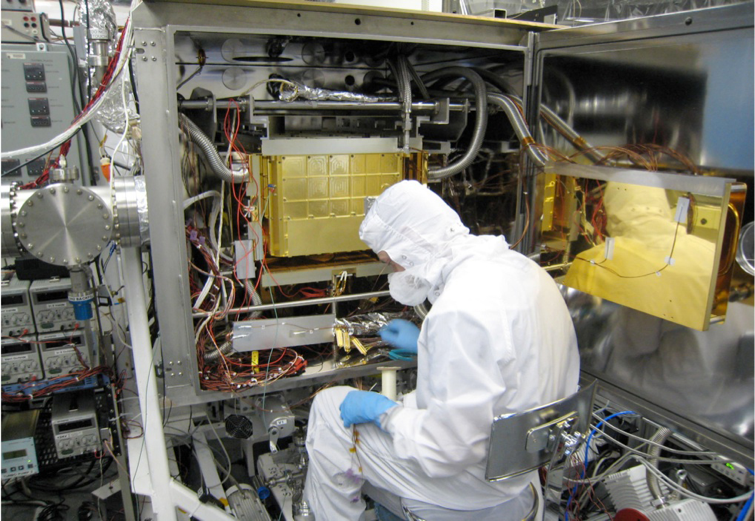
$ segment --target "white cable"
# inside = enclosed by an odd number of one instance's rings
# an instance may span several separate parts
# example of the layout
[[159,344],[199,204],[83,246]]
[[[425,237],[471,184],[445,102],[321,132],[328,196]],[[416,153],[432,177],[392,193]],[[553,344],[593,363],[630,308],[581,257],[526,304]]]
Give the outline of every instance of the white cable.
[[[36,155],[57,148],[67,141],[72,138],[79,129],[93,118],[106,98],[105,94],[115,83],[123,72],[125,63],[129,60],[132,51],[131,46],[131,39],[133,35],[133,24],[129,22],[126,28],[126,34],[123,35],[124,40],[121,49],[121,53],[117,64],[115,73],[111,81],[91,107],[86,112],[82,114],[79,120],[74,123],[66,130],[46,143],[13,151],[4,152],[0,153],[0,159],[16,158],[22,156]],[[132,5],[131,11],[140,3],[135,1]]]
[[[625,435],[630,438],[643,442],[643,444],[649,444],[661,448],[665,451],[675,454],[701,456],[703,455],[708,456],[718,456],[718,453],[710,451],[704,451],[700,450],[694,451],[689,451],[674,449],[653,441],[622,430],[618,427],[613,425],[609,422],[605,422],[602,426],[607,426],[623,435]],[[594,413],[593,417],[598,420],[602,420],[603,418]],[[608,437],[605,431],[599,431]],[[729,460],[721,460],[722,463]],[[674,437],[675,433],[672,433],[672,437]],[[684,439],[680,441],[684,444]]]
[[[657,457],[656,460],[664,462],[688,464],[705,465],[722,464],[731,461],[729,459],[721,457],[718,459],[709,460],[699,459],[681,459]],[[613,443],[625,450],[643,457],[649,456],[648,454],[640,451],[621,442],[606,433],[602,430],[596,428],[596,432],[600,433],[600,436],[604,437]],[[651,440],[643,440],[643,444]]]
[[[218,228],[216,233],[216,237],[214,246],[216,249],[215,262],[219,270],[220,266],[221,246],[222,236],[223,216],[223,212],[219,210],[219,217]],[[220,210],[221,204],[224,198],[224,192],[226,184],[223,180],[221,183],[221,188],[220,199],[218,202],[217,209]],[[215,210],[211,214],[216,215]],[[211,227],[211,231],[213,231],[215,227]]]
[[661,479],[671,488],[683,495],[695,499],[712,504],[727,504],[743,502],[748,500],[753,493],[750,491],[740,496],[733,498],[724,499],[718,498],[712,498],[696,494],[685,489],[669,478],[653,465],[642,458],[636,458],[646,469]]
[[212,420],[211,422],[208,417],[208,423],[210,427],[218,441],[222,449],[228,463],[227,473],[225,478],[222,481],[222,483],[225,483],[231,475],[231,471],[232,463],[231,459],[226,449],[224,444],[218,434],[214,426]]
[[[129,132],[129,111],[126,93],[126,80],[124,79],[121,83],[121,98],[123,106],[125,122],[124,127],[124,131],[114,150],[112,158],[112,162],[115,163],[116,159],[116,155],[120,152],[128,165],[130,161],[130,154],[121,152],[120,149]],[[114,182],[114,169],[110,176],[110,185],[111,193],[113,192]],[[127,71],[129,66],[130,66],[128,61],[125,66]]]
[[183,201],[183,207],[184,211],[194,204],[199,201],[210,197],[214,197],[220,199],[221,195],[218,191],[214,190],[210,190],[197,195]]

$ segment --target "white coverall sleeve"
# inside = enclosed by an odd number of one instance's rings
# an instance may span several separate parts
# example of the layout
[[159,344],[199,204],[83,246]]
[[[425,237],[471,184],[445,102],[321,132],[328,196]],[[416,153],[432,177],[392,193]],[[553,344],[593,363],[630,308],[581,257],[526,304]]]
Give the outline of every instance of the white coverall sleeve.
[[[427,357],[429,390],[424,410],[400,406],[392,408],[383,420],[383,426],[393,437],[394,448],[399,457],[416,461],[427,475],[434,478],[450,477],[486,458],[489,436],[495,407],[505,392],[517,387],[517,382],[503,382],[502,373],[507,373],[505,366],[515,362],[507,318],[498,312],[479,318],[471,312],[456,309],[451,313],[442,313],[426,320],[423,329],[427,327],[427,335],[421,335],[419,357]],[[485,324],[495,324],[492,329]]]

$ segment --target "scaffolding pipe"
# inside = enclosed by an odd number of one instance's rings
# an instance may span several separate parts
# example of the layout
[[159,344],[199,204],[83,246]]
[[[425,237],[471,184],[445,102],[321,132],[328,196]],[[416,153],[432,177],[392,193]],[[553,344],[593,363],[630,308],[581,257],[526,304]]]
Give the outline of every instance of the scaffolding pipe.
[[[254,305],[238,308],[234,308],[228,311],[228,314],[232,314],[286,308],[326,304],[349,301],[384,297],[390,295],[390,291],[377,291],[350,295],[346,295],[331,297],[316,298],[298,301],[282,302],[271,304]],[[194,318],[205,317],[211,314],[211,312],[196,312],[192,314]]]
[[149,468],[152,507],[160,521],[177,521],[177,516],[170,489],[171,476],[169,471],[167,451],[163,428],[163,421],[157,387],[157,378],[154,370],[152,345],[149,330],[145,294],[143,284],[141,252],[139,248],[125,248],[122,252],[122,262],[128,318],[129,322],[135,374],[137,384],[139,403],[143,420],[144,439],[147,455],[146,462]]

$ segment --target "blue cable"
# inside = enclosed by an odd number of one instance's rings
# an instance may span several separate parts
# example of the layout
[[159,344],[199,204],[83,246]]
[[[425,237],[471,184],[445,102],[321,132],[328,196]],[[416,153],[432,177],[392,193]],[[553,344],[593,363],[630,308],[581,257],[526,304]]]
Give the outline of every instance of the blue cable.
[[753,502],[753,498],[755,498],[755,492],[754,494],[750,496],[750,497],[745,504],[736,519],[736,521],[743,521],[746,517],[750,509]]
[[[740,513],[736,519],[736,521],[743,521],[746,517],[751,507],[753,502],[753,498],[755,498],[755,492],[747,501],[740,512]],[[746,470],[752,475],[755,475],[752,469],[747,468]]]
[[[589,460],[589,449],[590,443],[594,435],[595,435],[602,424],[616,417],[624,415],[636,415],[637,413],[633,411],[621,411],[613,414],[601,420],[591,432],[587,439],[585,451],[584,464],[580,480],[584,479]],[[568,521],[569,519],[568,515],[569,509],[572,499],[576,492],[579,485],[575,485],[570,494],[566,507],[564,521]]]
[[393,349],[388,353],[389,358],[399,361],[411,361],[416,358],[416,354],[414,351],[405,349]]

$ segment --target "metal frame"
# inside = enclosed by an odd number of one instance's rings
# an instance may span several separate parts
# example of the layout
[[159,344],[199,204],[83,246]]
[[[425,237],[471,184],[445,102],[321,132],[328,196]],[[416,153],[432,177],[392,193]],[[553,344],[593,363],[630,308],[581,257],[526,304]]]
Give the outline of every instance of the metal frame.
[[748,447],[732,439],[730,434],[724,431],[712,429],[708,426],[702,426],[667,409],[651,402],[633,393],[619,387],[603,379],[603,375],[583,370],[580,381],[582,383],[598,379],[598,394],[602,399],[612,402],[617,406],[629,409],[661,425],[671,428],[708,449],[719,453],[745,465],[751,469],[755,463],[752,447]]
[[[640,48],[652,53],[651,47],[662,39],[674,39],[679,42],[695,43],[705,34],[718,34],[749,31],[753,29],[753,3],[747,3],[709,8],[686,12],[612,22],[559,30],[532,35],[537,40],[533,57],[533,64],[536,74],[533,83],[538,87],[530,105],[530,118],[537,116],[541,100],[545,58],[556,55],[570,56],[582,54]],[[666,426],[682,433],[706,447],[731,457],[752,468],[753,462],[753,444],[711,424],[703,424],[669,410],[610,382],[605,375],[582,368],[582,380],[599,378],[599,395],[618,402]],[[699,190],[716,194],[720,193],[720,188],[716,186],[722,179],[715,180],[700,175],[687,190]],[[589,171],[598,171],[594,167],[588,168],[578,165],[555,165],[549,171],[562,174],[590,175]],[[530,232],[536,244],[537,226],[543,208],[532,205],[530,216]],[[611,180],[619,180],[623,174],[621,169],[612,169]],[[671,187],[656,181],[650,181],[651,186]]]
[[[226,398],[225,393],[200,391],[195,355],[192,315],[186,303],[190,302],[188,278],[186,267],[187,250],[184,238],[183,193],[180,170],[175,68],[173,64],[175,36],[179,33],[292,35],[466,46],[524,53],[526,48],[519,44],[534,30],[552,29],[550,25],[449,15],[358,8],[335,5],[317,5],[226,2],[210,5],[190,1],[186,3],[165,2],[140,4],[134,12],[135,63],[144,137],[142,147],[150,215],[150,235],[156,287],[156,306],[162,331],[161,343],[164,365],[173,367],[171,379],[166,382],[166,394],[179,406]],[[344,378],[370,372],[370,368],[361,367],[317,374],[321,377]],[[268,387],[268,391],[292,386],[284,380]]]

